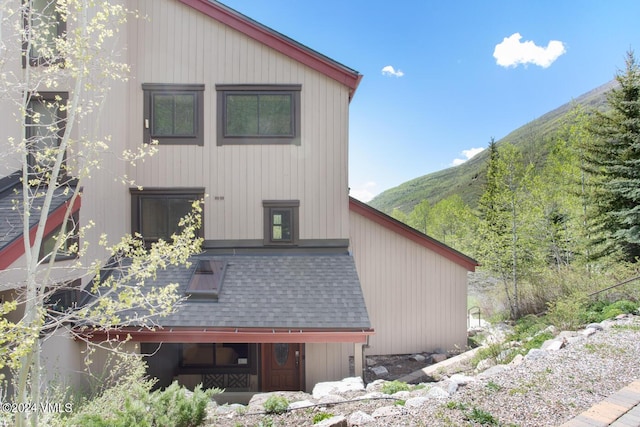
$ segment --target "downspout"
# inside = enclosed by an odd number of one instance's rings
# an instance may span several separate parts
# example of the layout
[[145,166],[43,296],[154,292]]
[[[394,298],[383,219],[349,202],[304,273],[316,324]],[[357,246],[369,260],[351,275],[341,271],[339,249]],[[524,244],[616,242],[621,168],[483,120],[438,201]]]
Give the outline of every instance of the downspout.
[[365,350],[366,348],[370,348],[369,341],[369,335],[367,335],[366,338],[366,342],[365,344],[361,346],[361,356],[362,370],[361,374],[364,385],[366,386],[365,374],[367,368]]

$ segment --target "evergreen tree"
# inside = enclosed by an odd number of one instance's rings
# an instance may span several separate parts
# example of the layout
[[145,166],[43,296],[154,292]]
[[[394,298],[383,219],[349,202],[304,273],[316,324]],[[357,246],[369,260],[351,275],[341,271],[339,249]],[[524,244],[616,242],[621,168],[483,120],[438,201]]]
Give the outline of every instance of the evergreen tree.
[[601,255],[617,251],[622,259],[635,262],[640,255],[640,67],[636,61],[633,52],[627,52],[625,70],[618,73],[616,77],[619,87],[611,90],[606,97],[611,110],[604,113],[597,113],[591,130],[597,137],[597,141],[589,147],[586,170],[599,177],[596,194],[592,202],[596,209],[597,214],[596,218],[598,229],[602,232],[600,240],[607,243]]

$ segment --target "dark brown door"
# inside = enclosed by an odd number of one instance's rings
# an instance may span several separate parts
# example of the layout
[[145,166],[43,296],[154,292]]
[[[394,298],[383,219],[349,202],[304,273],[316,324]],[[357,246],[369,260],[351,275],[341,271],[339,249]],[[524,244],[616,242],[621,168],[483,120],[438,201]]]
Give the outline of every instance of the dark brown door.
[[262,346],[262,360],[263,372],[262,385],[263,391],[296,391],[302,389],[303,357],[303,345],[296,343],[281,343],[273,344],[269,343]]

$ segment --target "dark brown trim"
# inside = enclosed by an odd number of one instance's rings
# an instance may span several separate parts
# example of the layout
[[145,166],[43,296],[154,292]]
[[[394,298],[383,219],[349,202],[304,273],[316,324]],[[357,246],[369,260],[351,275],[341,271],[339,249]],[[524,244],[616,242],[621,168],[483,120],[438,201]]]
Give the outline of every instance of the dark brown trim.
[[[205,84],[176,84],[154,83],[142,83],[143,97],[143,141],[150,144],[152,140],[157,140],[159,145],[193,145],[204,146],[204,96]],[[153,111],[152,100],[154,95],[159,94],[182,94],[195,94],[194,117],[194,121],[195,131],[193,136],[169,136],[155,135],[152,133],[153,125]]]
[[171,328],[151,330],[145,329],[124,328],[119,330],[97,331],[85,330],[76,332],[94,342],[103,342],[109,340],[124,340],[128,337],[135,342],[160,343],[158,342],[173,343],[219,342],[228,343],[366,343],[367,337],[375,333],[373,329],[349,330],[308,329],[302,330],[259,328]]
[[352,98],[362,78],[361,74],[277,32],[220,3],[207,0],[178,0],[182,3],[204,14],[289,57],[333,79],[349,88],[349,99]]
[[[272,250],[269,248],[264,248],[264,239],[243,239],[241,240],[205,240],[203,246],[204,249],[218,250],[230,249],[237,250],[252,250],[257,249],[261,251]],[[328,249],[343,249],[347,250],[349,245],[349,239],[299,239],[295,249],[305,249],[309,250],[314,249],[319,249],[323,250]]]
[[424,247],[433,251],[466,269],[469,271],[475,271],[475,267],[479,265],[477,261],[446,245],[414,229],[370,206],[349,196],[349,207],[351,211],[361,215],[370,220]]

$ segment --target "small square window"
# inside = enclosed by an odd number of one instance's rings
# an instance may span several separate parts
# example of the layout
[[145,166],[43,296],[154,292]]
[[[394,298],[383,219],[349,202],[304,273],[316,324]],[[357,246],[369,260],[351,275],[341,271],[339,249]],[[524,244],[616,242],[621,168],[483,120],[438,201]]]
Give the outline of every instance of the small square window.
[[265,245],[293,245],[298,243],[298,213],[299,201],[263,201],[265,234],[264,241]]
[[217,85],[217,134],[218,145],[233,144],[300,144],[300,85]]
[[179,85],[175,84],[143,84],[144,98],[144,140],[148,143],[155,139],[160,144],[185,144],[204,145],[204,101],[203,97],[204,85],[196,84]]
[[[60,246],[59,250],[56,254],[55,261],[60,261],[72,259],[76,259],[78,256],[78,251],[79,237],[78,233],[79,225],[79,213],[77,211],[67,219],[65,230],[67,238]],[[40,259],[46,259],[52,254],[58,237],[63,227],[60,225],[44,237],[40,249]]]

